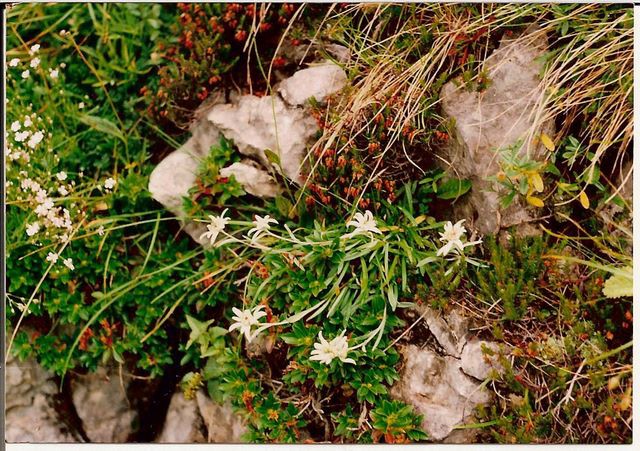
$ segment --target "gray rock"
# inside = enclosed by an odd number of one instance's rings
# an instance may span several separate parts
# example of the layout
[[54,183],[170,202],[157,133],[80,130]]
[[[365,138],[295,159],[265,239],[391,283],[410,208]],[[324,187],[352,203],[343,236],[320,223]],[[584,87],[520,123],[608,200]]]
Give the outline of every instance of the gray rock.
[[293,108],[288,106],[279,98],[275,96],[258,97],[250,95],[239,97],[238,103],[216,105],[212,108],[207,116],[208,120],[219,129],[226,138],[232,139],[240,152],[259,161],[266,167],[271,164],[265,154],[265,150],[270,150],[279,156],[281,172],[290,179],[301,183],[300,173],[302,161],[306,154],[308,141],[318,130],[314,119],[302,108]]
[[195,399],[187,400],[181,391],[177,391],[172,397],[167,413],[163,429],[156,441],[158,443],[206,443],[207,440],[203,432],[204,428],[203,420],[200,414],[197,401]]
[[[347,84],[347,76],[343,69],[335,63],[328,61],[324,62],[296,72],[293,76],[281,82],[278,91],[282,97],[289,105],[296,106],[302,106],[312,98],[319,102],[324,101],[327,97],[340,91]],[[346,56],[343,51],[338,56],[342,58],[348,58],[348,53]]]
[[[490,374],[493,369],[499,372],[504,371],[497,359],[496,354],[500,352],[499,346],[495,343],[478,340],[473,340],[466,343],[460,357],[462,370],[468,375],[480,380],[486,379]],[[484,349],[488,349],[488,353],[484,353]]]
[[463,335],[458,334],[465,334],[459,330],[455,330],[447,321],[440,311],[427,307],[423,307],[420,311],[422,312],[423,318],[429,329],[445,352],[449,355],[455,357],[459,357],[466,342]]
[[195,185],[199,165],[203,156],[195,147],[196,139],[192,138],[181,147],[167,156],[159,163],[150,176],[149,183],[149,189],[154,199],[161,203],[167,209],[180,218],[184,216],[183,206],[183,197],[187,196],[190,188]]
[[238,182],[242,185],[246,192],[258,197],[269,198],[275,197],[281,192],[281,188],[267,172],[251,160],[246,159],[240,162],[237,162],[220,170],[220,175],[224,177],[230,177],[232,174]]
[[403,347],[404,365],[399,382],[393,386],[391,392],[392,396],[414,406],[416,410],[424,416],[423,427],[432,440],[450,443],[466,443],[472,441],[476,432],[472,430],[459,430],[455,427],[474,421],[473,412],[476,406],[489,402],[491,398],[490,394],[481,384],[492,368],[501,371],[496,360],[488,360],[482,351],[483,345],[497,351],[497,344],[471,339],[470,322],[461,312],[455,309],[446,314],[429,307],[419,307],[418,310],[441,349],[411,345]]
[[[200,238],[207,228],[204,224],[184,221],[183,199],[196,181],[199,164],[208,154],[212,146],[218,143],[222,136],[233,141],[240,153],[255,160],[246,159],[222,169],[220,173],[224,176],[234,175],[247,192],[255,196],[269,198],[275,197],[281,190],[265,168],[273,168],[294,182],[301,183],[303,166],[310,140],[318,130],[317,123],[302,106],[311,96],[320,101],[343,88],[346,82],[346,73],[335,63],[325,61],[319,65],[303,69],[281,83],[279,89],[282,96],[289,104],[277,95],[260,97],[235,93],[230,94],[230,103],[225,103],[221,94],[216,94],[196,111],[196,121],[191,128],[192,136],[185,144],[165,158],[152,172],[149,182],[149,190],[153,197],[181,220],[185,231],[198,243],[205,245],[207,241]],[[267,158],[265,150],[269,150],[278,156],[279,165]]]
[[5,369],[5,440],[10,443],[44,442],[59,443],[80,441],[76,434],[72,433],[70,429],[64,426],[54,406],[53,399],[58,394],[58,387],[49,373],[32,360],[21,362],[10,356]]
[[475,212],[478,216],[473,225],[482,233],[497,233],[499,228],[529,222],[533,219],[533,213],[518,201],[504,211],[499,210],[499,195],[494,191],[498,186],[485,179],[490,176],[495,176],[499,171],[499,157],[495,151],[521,142],[520,155],[525,155],[534,160],[542,160],[547,151],[538,141],[541,131],[552,137],[554,130],[552,121],[539,121],[544,116],[542,108],[545,91],[539,75],[542,69],[541,57],[547,46],[546,38],[539,33],[529,32],[515,39],[503,38],[498,49],[485,60],[484,68],[490,81],[489,87],[482,92],[469,92],[465,86],[455,81],[445,84],[440,95],[444,114],[455,121],[455,137],[446,151],[445,157],[455,169],[452,175],[471,179],[473,185],[468,205],[460,213],[471,218]]
[[486,390],[480,387],[474,380],[463,373],[459,359],[448,356],[440,356],[435,352],[426,348],[422,349],[416,346],[410,345],[401,350],[404,357],[404,367],[400,381],[392,388],[391,395],[413,405],[416,410],[423,415],[423,427],[431,439],[437,441],[446,439],[456,426],[465,422],[471,415],[475,406],[489,401],[490,397]]
[[233,412],[232,407],[228,404],[221,405],[214,402],[201,390],[196,393],[196,398],[199,411],[204,421],[205,426],[207,430],[207,441],[210,443],[243,443],[242,437],[247,431],[246,427],[240,417]]
[[71,383],[73,402],[77,412],[82,421],[84,430],[91,441],[101,443],[121,443],[126,442],[129,436],[133,431],[133,425],[138,413],[131,409],[125,391],[128,381],[121,380],[117,374],[113,374],[101,368],[94,373],[74,378]]

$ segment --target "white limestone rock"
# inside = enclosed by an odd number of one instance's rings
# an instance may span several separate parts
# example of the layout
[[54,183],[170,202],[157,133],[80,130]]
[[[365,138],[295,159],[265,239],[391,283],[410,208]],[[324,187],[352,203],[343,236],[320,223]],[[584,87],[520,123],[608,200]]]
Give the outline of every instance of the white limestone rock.
[[495,151],[522,142],[520,153],[534,160],[543,160],[547,151],[538,139],[541,132],[553,137],[554,129],[553,121],[541,121],[545,92],[540,77],[542,66],[541,58],[547,47],[546,37],[532,30],[517,38],[503,38],[498,49],[485,60],[484,67],[490,80],[488,88],[481,92],[467,90],[463,83],[452,81],[444,85],[440,95],[444,114],[455,121],[455,136],[444,156],[455,170],[452,175],[461,178],[470,178],[473,184],[468,203],[461,214],[468,217],[478,216],[473,225],[482,233],[497,233],[500,228],[530,222],[534,216],[519,200],[505,210],[500,210],[498,194],[492,190],[498,187],[486,178],[497,174],[499,170],[499,157]]
[[499,372],[504,371],[497,359],[497,355],[500,351],[498,344],[479,340],[473,340],[466,343],[464,347],[460,358],[462,370],[468,375],[482,381],[488,377],[493,369]]
[[110,373],[100,367],[95,373],[75,377],[71,383],[73,403],[82,422],[84,430],[91,442],[102,443],[122,443],[127,442],[128,438],[134,429],[134,423],[137,419],[137,413],[130,407],[123,386],[127,387],[127,381],[121,381],[118,375]]
[[169,406],[162,431],[156,440],[157,443],[206,443],[207,441],[203,432],[204,428],[203,420],[200,414],[197,401],[195,399],[187,400],[181,391],[176,391],[172,397]]
[[278,155],[283,174],[290,179],[301,183],[300,173],[302,161],[306,154],[308,142],[318,129],[314,119],[302,108],[293,108],[288,106],[279,98],[275,96],[269,96],[259,97],[251,95],[242,96],[236,103],[213,106],[206,118],[223,133],[225,137],[232,140],[242,154],[260,161],[266,168],[271,164],[265,154],[265,150],[269,150]]
[[247,193],[258,197],[267,198],[274,198],[281,192],[281,188],[265,170],[260,168],[256,163],[249,159],[245,159],[240,162],[237,162],[220,170],[220,176],[227,177],[234,176],[237,182],[241,184]]
[[[327,97],[340,91],[347,84],[347,76],[344,70],[338,65],[329,61],[325,61],[321,63],[296,72],[293,76],[281,82],[278,91],[282,97],[289,105],[296,106],[303,106],[309,99],[313,98],[319,102],[323,102]],[[344,53],[338,57],[345,58],[349,58]]]
[[[239,152],[250,158],[223,168],[219,173],[224,177],[232,175],[242,184],[246,192],[257,197],[274,198],[281,190],[266,168],[273,168],[294,182],[302,183],[303,162],[312,139],[318,130],[315,120],[302,105],[312,96],[320,101],[343,88],[346,82],[346,74],[337,64],[326,61],[318,65],[303,69],[281,83],[279,90],[286,102],[278,95],[259,97],[251,95],[232,94],[227,104],[219,93],[213,96],[213,100],[199,108],[196,115],[198,119],[191,128],[192,136],[184,145],[165,158],[152,172],[149,182],[149,190],[153,197],[181,220],[185,231],[197,242],[204,245],[207,241],[200,238],[206,230],[206,224],[184,221],[183,199],[196,182],[199,164],[208,154],[212,145],[218,144],[222,136],[233,141]],[[267,158],[266,149],[278,156],[277,163]]]
[[227,403],[223,405],[217,404],[206,395],[202,389],[196,393],[197,406],[207,429],[207,441],[210,443],[243,443],[242,437],[247,431],[246,427],[241,418],[233,412],[232,406]]
[[411,344],[404,346],[401,351],[404,358],[404,364],[400,379],[391,389],[392,396],[414,406],[417,412],[423,415],[423,427],[432,440],[450,443],[465,443],[471,441],[474,435],[474,430],[456,430],[457,426],[475,421],[473,417],[474,408],[480,404],[487,404],[491,399],[491,395],[482,385],[482,380],[489,376],[491,369],[501,370],[496,358],[489,359],[482,351],[483,345],[498,353],[497,344],[470,338],[472,334],[470,321],[457,309],[445,314],[429,307],[424,306],[416,309],[426,324],[429,331],[437,341],[437,345],[421,347]]
[[5,440],[9,443],[49,442],[54,443],[75,442],[82,441],[79,437],[63,424],[58,415],[52,399],[58,394],[58,386],[52,379],[51,375],[43,369],[33,360],[21,362],[13,357],[9,357],[5,370]]
[[422,349],[413,345],[403,348],[402,353],[405,360],[403,372],[400,381],[392,388],[391,395],[413,405],[416,410],[423,415],[423,428],[428,434],[430,439],[437,441],[446,439],[456,426],[467,421],[476,405],[489,402],[490,397],[487,391],[471,378],[464,374],[461,370],[460,360],[454,357],[446,356],[440,356],[435,352],[427,348]]

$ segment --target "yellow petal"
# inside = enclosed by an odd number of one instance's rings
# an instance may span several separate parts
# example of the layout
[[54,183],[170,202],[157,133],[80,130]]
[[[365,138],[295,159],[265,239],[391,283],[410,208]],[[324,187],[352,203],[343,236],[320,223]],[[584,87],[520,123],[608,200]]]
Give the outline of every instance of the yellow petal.
[[540,140],[545,147],[550,151],[554,151],[555,149],[555,145],[553,141],[547,134],[543,133],[541,133],[540,138]]
[[530,177],[530,180],[534,188],[537,192],[541,192],[544,191],[544,183],[542,179],[542,178],[538,172],[534,172]]
[[526,199],[529,204],[535,207],[537,207],[539,208],[544,206],[544,202],[540,198],[533,196],[527,196]]
[[579,200],[583,208],[588,209],[589,209],[590,205],[590,202],[588,197],[584,191],[582,191],[579,196]]

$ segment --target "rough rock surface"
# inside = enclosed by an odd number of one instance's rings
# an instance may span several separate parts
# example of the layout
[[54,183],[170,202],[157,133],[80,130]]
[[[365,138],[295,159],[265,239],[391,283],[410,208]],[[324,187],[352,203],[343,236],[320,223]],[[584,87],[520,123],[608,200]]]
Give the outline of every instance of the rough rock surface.
[[503,38],[497,50],[486,59],[484,66],[490,81],[489,87],[482,92],[468,91],[464,84],[454,81],[448,83],[442,88],[441,97],[444,113],[455,121],[455,137],[446,151],[445,157],[451,164],[454,176],[471,179],[473,185],[468,205],[460,213],[468,217],[478,216],[473,225],[482,233],[496,233],[500,228],[532,221],[532,214],[517,201],[505,211],[500,211],[498,194],[492,191],[494,184],[485,179],[490,176],[495,176],[499,170],[499,158],[495,151],[521,142],[520,155],[525,155],[534,160],[541,160],[547,152],[538,139],[541,132],[553,137],[553,123],[549,121],[537,126],[542,113],[541,108],[544,91],[539,75],[542,69],[542,63],[540,59],[547,46],[546,38],[533,30],[516,38]]
[[196,399],[200,414],[204,421],[205,426],[207,430],[207,441],[210,443],[239,443],[243,442],[242,437],[247,431],[245,426],[241,419],[233,412],[232,407],[228,404],[221,405],[214,402],[201,390],[196,393]]
[[299,71],[291,77],[281,82],[278,91],[284,100],[290,105],[302,106],[313,97],[316,100],[321,101],[330,95],[339,91],[346,85],[347,79],[346,73],[337,64],[326,61],[322,63]]
[[[198,119],[191,128],[192,136],[184,145],[169,155],[155,168],[150,177],[149,190],[154,198],[180,219],[185,219],[181,201],[195,183],[199,163],[208,153],[212,145],[217,144],[222,136],[233,141],[240,153],[250,158],[221,169],[222,177],[233,173],[248,193],[258,197],[274,197],[280,189],[267,170],[272,166],[293,181],[300,182],[302,166],[310,140],[318,130],[315,120],[302,105],[313,96],[319,102],[343,88],[347,81],[346,74],[337,64],[326,61],[298,72],[281,82],[277,93],[272,96],[232,95],[230,103],[223,103],[222,95],[217,95],[199,109],[196,115]],[[207,230],[205,225],[187,221],[183,228],[193,239],[201,244],[206,242],[199,237]],[[266,157],[265,150],[269,150],[279,156],[279,165],[275,165]]]
[[279,156],[282,172],[289,178],[295,181],[300,181],[301,164],[304,157],[309,139],[317,132],[317,126],[314,119],[301,108],[292,108],[279,98],[275,96],[269,96],[259,97],[250,95],[240,97],[237,103],[214,105],[207,116],[208,121],[218,128],[226,138],[232,139],[240,152],[261,162],[265,167],[270,164],[265,154],[264,150],[270,150]]
[[472,338],[469,329],[469,322],[456,309],[444,317],[435,310],[425,307],[420,312],[430,332],[437,342],[437,346],[428,346],[422,347],[411,344],[401,348],[404,359],[404,367],[399,381],[391,390],[392,396],[411,404],[424,416],[423,427],[432,440],[453,443],[471,442],[475,434],[474,430],[453,430],[456,426],[473,421],[473,410],[479,404],[489,403],[491,396],[481,385],[482,380],[488,377],[492,368],[501,371],[495,359],[484,355],[482,349],[483,345],[497,352],[497,344],[484,342]]
[[230,177],[232,174],[238,182],[242,185],[246,192],[255,196],[271,198],[275,197],[281,192],[281,188],[265,170],[260,168],[253,160],[247,159],[234,163],[220,170],[221,177]]
[[39,442],[50,442],[55,443],[80,441],[78,436],[63,424],[57,414],[54,399],[58,392],[58,386],[51,376],[36,363],[32,361],[21,362],[13,358],[9,358],[6,368],[5,391],[5,440],[10,443]]
[[105,443],[120,443],[125,442],[134,429],[134,423],[138,414],[130,408],[123,385],[126,387],[126,382],[120,380],[117,374],[111,374],[103,369],[99,369],[95,372],[84,376],[77,376],[72,382],[72,393],[73,401],[86,433],[92,442]]
[[172,397],[167,413],[163,429],[156,441],[158,443],[207,443],[204,433],[204,427],[203,420],[200,414],[197,401],[195,399],[187,400],[181,391],[177,391]]

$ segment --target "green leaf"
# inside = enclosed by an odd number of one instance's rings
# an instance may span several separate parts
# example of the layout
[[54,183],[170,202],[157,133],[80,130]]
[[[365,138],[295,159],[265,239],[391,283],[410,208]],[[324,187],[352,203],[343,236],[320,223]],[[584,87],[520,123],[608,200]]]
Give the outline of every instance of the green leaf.
[[98,131],[109,135],[119,139],[124,143],[126,141],[124,136],[117,126],[113,123],[107,119],[99,117],[88,115],[79,115],[79,121]]
[[464,179],[457,179],[453,178],[445,181],[439,185],[437,192],[437,198],[448,200],[449,199],[455,199],[465,194],[471,189],[472,185],[471,181]]
[[265,149],[264,152],[267,158],[270,162],[275,164],[280,165],[280,157],[274,152],[269,149]]
[[603,289],[603,294],[608,298],[616,298],[628,296],[633,296],[633,280],[632,267],[628,266],[621,269],[625,274],[613,274],[605,283]]
[[290,200],[282,196],[283,195],[278,195],[275,199],[275,203],[276,207],[282,216],[292,219],[295,217],[295,210],[293,209],[293,205]]
[[191,329],[189,340],[186,347],[188,349],[194,342],[198,340],[200,336],[206,332],[210,324],[214,321],[213,319],[205,322],[200,321],[186,314],[186,317],[188,324]]

